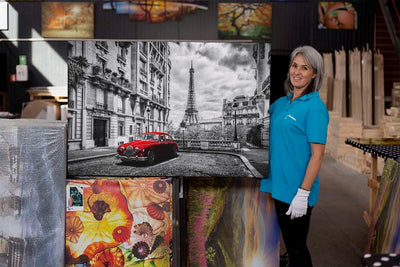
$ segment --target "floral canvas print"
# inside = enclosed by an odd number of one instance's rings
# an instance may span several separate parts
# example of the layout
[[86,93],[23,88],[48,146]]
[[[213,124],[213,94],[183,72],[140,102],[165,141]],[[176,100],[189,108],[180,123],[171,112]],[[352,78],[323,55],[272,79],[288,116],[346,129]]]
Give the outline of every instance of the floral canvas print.
[[170,266],[172,227],[172,188],[170,179],[156,178],[110,179],[71,180],[67,185],[66,240],[66,264],[70,266],[82,266],[80,264],[90,264],[90,266]]

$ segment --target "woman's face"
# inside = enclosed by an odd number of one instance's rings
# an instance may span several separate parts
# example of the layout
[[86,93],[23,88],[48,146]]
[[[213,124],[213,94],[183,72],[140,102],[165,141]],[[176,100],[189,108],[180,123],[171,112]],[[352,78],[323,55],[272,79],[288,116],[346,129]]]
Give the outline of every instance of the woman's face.
[[289,70],[290,81],[294,88],[295,89],[302,90],[306,89],[311,82],[314,77],[315,79],[316,75],[311,66],[307,64],[304,58],[301,54],[297,54],[294,58]]

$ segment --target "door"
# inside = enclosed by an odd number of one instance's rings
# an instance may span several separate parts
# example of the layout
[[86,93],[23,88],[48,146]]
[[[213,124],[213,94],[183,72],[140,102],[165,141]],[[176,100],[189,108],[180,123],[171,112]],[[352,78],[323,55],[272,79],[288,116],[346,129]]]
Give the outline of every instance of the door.
[[94,119],[94,128],[93,137],[95,146],[98,147],[106,146],[106,120]]

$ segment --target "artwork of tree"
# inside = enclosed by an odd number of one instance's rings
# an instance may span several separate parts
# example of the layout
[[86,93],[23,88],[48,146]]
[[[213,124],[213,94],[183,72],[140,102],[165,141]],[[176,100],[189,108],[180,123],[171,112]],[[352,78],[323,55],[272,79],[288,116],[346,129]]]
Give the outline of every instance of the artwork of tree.
[[218,8],[218,15],[219,19],[218,26],[219,39],[260,39],[269,40],[271,36],[271,26],[272,8],[271,4],[247,3],[219,3]]

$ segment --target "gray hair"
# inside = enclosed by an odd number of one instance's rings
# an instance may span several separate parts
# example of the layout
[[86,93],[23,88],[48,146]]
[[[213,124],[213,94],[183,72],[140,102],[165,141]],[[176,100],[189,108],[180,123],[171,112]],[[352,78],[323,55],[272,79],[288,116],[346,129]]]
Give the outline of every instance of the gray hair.
[[[324,68],[323,59],[320,53],[314,48],[310,46],[300,46],[295,49],[291,52],[290,60],[289,69],[292,64],[295,57],[299,54],[303,56],[305,61],[311,66],[316,77],[312,80],[310,84],[303,93],[303,95],[313,92],[318,91],[322,87]],[[290,76],[288,71],[286,80],[284,84],[285,92],[287,95],[293,92],[293,86],[290,81]]]

